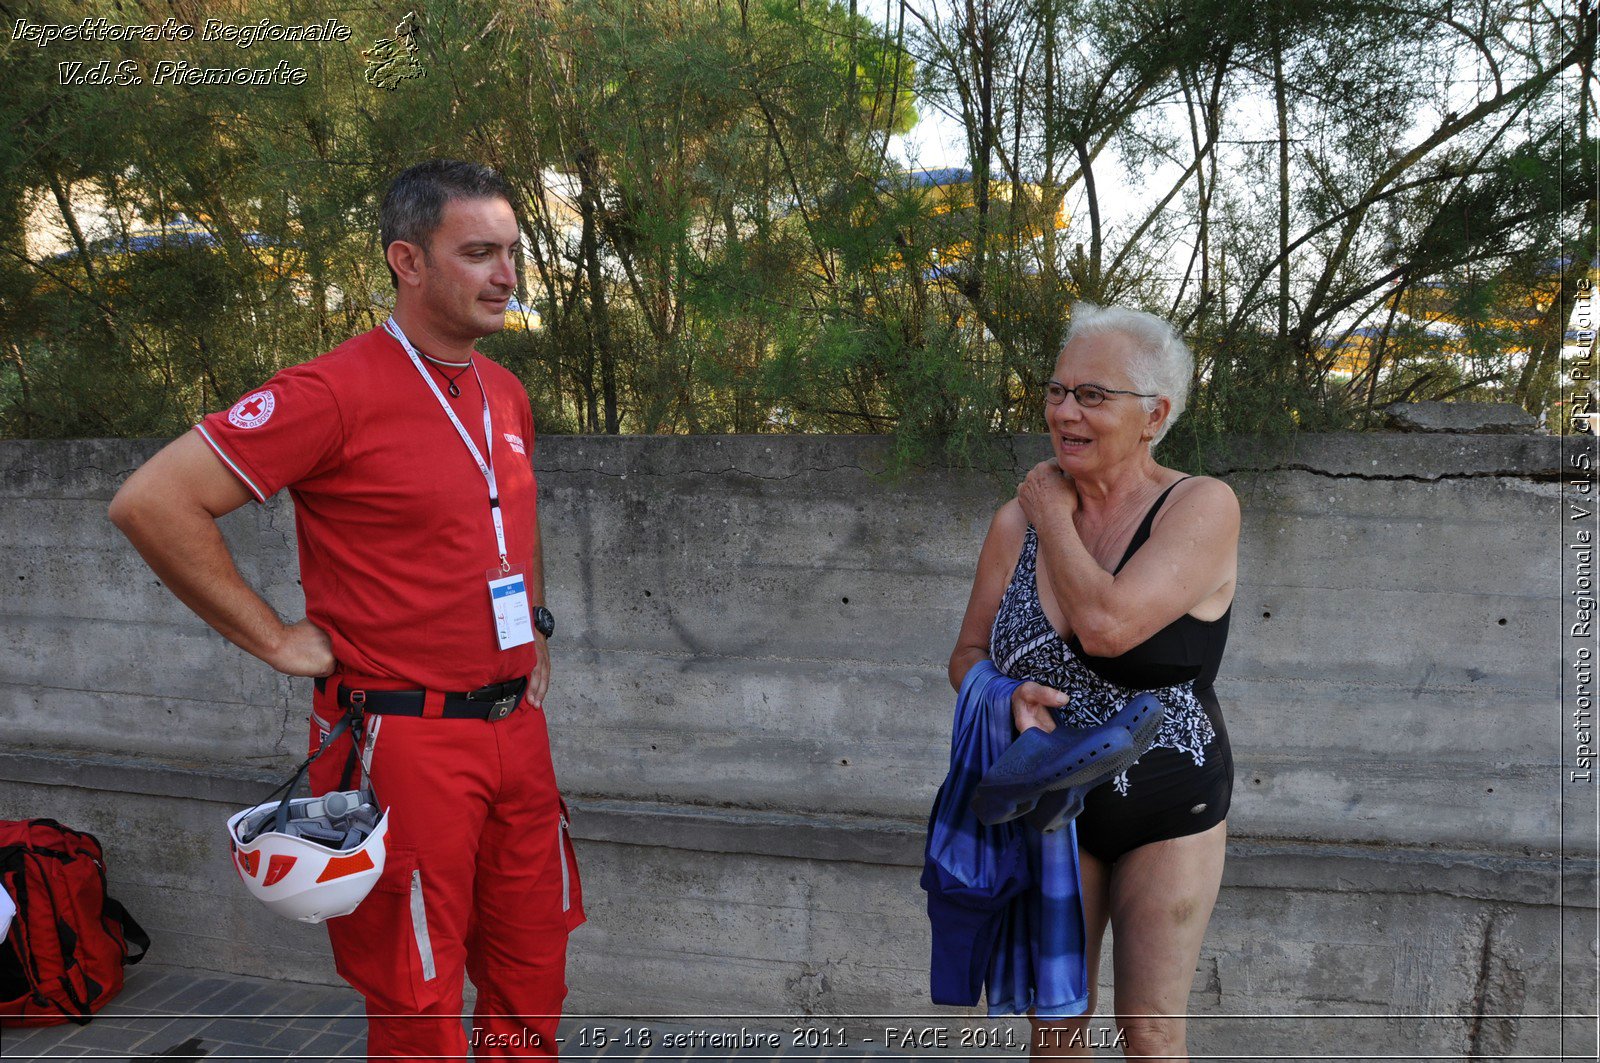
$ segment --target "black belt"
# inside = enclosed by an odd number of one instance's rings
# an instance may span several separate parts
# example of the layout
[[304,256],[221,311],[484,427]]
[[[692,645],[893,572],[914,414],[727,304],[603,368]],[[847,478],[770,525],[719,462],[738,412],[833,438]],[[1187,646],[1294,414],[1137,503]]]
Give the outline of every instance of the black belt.
[[[523,677],[459,693],[444,693],[441,718],[502,720],[516,709],[526,689],[527,679]],[[378,714],[421,717],[428,692],[423,690],[365,690],[346,687],[341,684],[338,695],[339,706]],[[326,680],[319,677],[314,681],[319,692],[325,689]]]

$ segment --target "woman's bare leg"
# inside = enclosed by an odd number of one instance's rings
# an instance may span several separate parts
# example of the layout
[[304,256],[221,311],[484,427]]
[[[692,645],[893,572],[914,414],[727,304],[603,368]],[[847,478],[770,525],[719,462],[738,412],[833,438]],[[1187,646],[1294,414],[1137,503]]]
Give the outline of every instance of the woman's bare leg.
[[1219,891],[1225,851],[1226,822],[1201,833],[1157,842],[1134,849],[1115,864],[1109,882],[1109,916],[1113,934],[1113,973],[1118,1026],[1125,1039],[1123,1050],[1125,1058],[1151,1057],[1171,1061],[1187,1061],[1186,1022],[1188,999],[1207,925]]

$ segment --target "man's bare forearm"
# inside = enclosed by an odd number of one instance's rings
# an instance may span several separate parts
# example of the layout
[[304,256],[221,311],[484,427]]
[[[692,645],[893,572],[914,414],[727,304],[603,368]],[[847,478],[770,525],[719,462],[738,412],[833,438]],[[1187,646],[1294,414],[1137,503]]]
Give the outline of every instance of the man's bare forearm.
[[232,643],[280,671],[296,675],[325,675],[332,667],[331,646],[326,634],[305,622],[286,625],[240,574],[217,524],[217,518],[241,506],[249,497],[245,490],[193,433],[166,447],[130,476],[113,500],[107,514],[164,584],[193,612]]
[[210,626],[241,649],[270,663],[282,640],[285,625],[273,609],[246,583],[233,561],[217,523],[205,510],[184,514],[167,511],[158,514],[142,514],[136,509],[131,513],[124,511],[113,518],[144,560],[174,595]]

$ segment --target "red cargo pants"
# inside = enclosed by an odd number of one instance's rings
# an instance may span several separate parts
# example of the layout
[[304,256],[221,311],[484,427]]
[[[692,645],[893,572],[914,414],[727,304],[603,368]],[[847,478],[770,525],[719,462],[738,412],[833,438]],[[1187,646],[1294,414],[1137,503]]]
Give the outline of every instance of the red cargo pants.
[[[500,722],[368,714],[366,718],[368,761],[379,805],[389,810],[387,861],[380,881],[354,913],[327,922],[338,971],[367,1000],[369,1057],[466,1059],[469,1043],[477,1058],[557,1057],[554,1034],[566,992],[565,961],[568,933],[584,921],[578,875],[563,805],[556,787],[544,713],[526,702]],[[310,769],[314,794],[336,789],[350,750],[349,736],[342,736]],[[336,702],[337,682],[331,679],[314,702],[311,746],[314,750],[342,713]],[[469,974],[478,994],[470,1039],[461,1023],[463,972]]]

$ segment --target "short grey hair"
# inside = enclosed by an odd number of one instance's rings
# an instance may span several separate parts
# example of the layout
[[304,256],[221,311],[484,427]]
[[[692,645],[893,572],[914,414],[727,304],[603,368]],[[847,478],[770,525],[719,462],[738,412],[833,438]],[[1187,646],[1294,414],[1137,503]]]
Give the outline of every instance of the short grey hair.
[[[456,160],[434,159],[411,166],[396,176],[387,188],[380,207],[380,239],[384,255],[392,242],[403,241],[419,245],[428,252],[432,236],[441,223],[446,204],[452,200],[498,198],[513,204],[512,190],[500,173],[486,165]],[[391,279],[398,289],[398,279],[390,268]]]
[[[1112,334],[1122,335],[1132,343],[1134,353],[1127,367],[1135,391],[1167,398],[1170,404],[1169,414],[1152,439],[1151,447],[1158,444],[1186,407],[1194,368],[1192,352],[1173,326],[1154,314],[1118,306],[1102,306],[1080,300],[1073,305],[1069,329],[1063,346],[1078,337]],[[1146,411],[1155,409],[1157,398],[1141,399]]]

